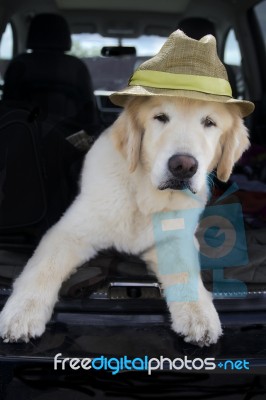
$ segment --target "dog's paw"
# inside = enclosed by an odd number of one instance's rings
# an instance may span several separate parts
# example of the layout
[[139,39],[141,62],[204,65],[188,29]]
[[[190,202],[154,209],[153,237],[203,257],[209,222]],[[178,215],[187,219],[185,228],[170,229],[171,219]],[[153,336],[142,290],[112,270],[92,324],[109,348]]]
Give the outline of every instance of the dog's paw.
[[187,343],[188,342],[199,345],[201,347],[216,343],[222,334],[221,324],[216,310],[212,303],[208,304],[208,308],[203,307],[200,303],[188,303],[184,304],[175,302],[169,305],[172,319],[172,327],[175,332],[182,335]]
[[0,335],[6,343],[13,342],[29,342],[30,338],[35,338],[40,336],[43,334],[47,320],[43,307],[40,307],[39,302],[33,299],[25,300],[21,302],[11,297],[0,314]]

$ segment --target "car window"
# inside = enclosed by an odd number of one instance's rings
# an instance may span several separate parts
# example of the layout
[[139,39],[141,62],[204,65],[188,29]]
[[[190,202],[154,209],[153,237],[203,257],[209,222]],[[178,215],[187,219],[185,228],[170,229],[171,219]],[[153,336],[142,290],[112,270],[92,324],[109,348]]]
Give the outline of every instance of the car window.
[[[95,90],[116,91],[126,86],[129,78],[140,63],[154,55],[159,51],[166,39],[167,38],[154,35],[143,35],[137,38],[123,38],[121,39],[109,37],[104,37],[99,34],[80,33],[71,35],[72,41],[72,47],[69,54],[81,58],[87,66],[91,74],[94,87]],[[132,46],[136,48],[136,55],[130,55],[118,57],[101,57],[101,49],[105,46]]]
[[142,35],[137,38],[125,38],[119,39],[112,37],[104,37],[99,34],[80,33],[71,35],[72,41],[72,47],[69,53],[78,57],[87,57],[100,56],[102,47],[107,46],[132,46],[136,48],[136,56],[153,56],[159,51],[166,39],[166,37],[161,37],[154,35]]
[[0,99],[2,96],[3,78],[5,71],[10,60],[12,59],[13,55],[13,48],[14,44],[13,33],[12,27],[10,23],[8,23],[0,41]]
[[233,29],[230,29],[226,38],[224,50],[224,61],[226,64],[240,66],[241,64],[241,54],[238,42],[236,38],[235,33]]
[[0,44],[0,59],[9,60],[12,58],[13,54],[13,46],[14,44],[12,27],[10,23],[8,23],[4,32],[1,39]]
[[228,76],[233,92],[233,96],[242,99],[245,97],[246,87],[245,82],[243,78],[242,65],[242,58],[240,49],[239,44],[236,37],[234,29],[231,28],[228,32],[225,41],[223,56],[223,61],[225,64]]

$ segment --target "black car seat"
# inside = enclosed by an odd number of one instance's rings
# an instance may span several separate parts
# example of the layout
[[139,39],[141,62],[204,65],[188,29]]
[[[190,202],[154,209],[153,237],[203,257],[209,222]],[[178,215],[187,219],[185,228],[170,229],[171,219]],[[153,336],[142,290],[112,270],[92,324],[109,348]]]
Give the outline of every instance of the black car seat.
[[[216,38],[216,33],[214,24],[210,21],[204,18],[196,17],[190,17],[179,22],[178,28],[182,30],[186,35],[199,41],[205,35],[211,34]],[[232,90],[233,97],[238,97],[237,85],[236,76],[232,66],[224,63]]]
[[42,115],[54,118],[56,122],[61,121],[70,133],[83,129],[92,134],[98,123],[96,105],[91,78],[87,68],[83,62],[75,57],[64,53],[71,49],[71,40],[70,31],[67,22],[62,16],[55,14],[39,14],[32,19],[27,37],[27,49],[32,51],[17,56],[11,62],[4,77],[3,99],[27,102],[40,108]]
[[13,102],[1,101],[0,106],[0,265],[1,263],[1,249],[15,246],[23,248],[35,246],[47,229],[57,221],[71,203],[79,190],[78,183],[79,170],[83,159],[83,154],[66,140],[61,131],[52,123],[48,119],[44,121],[32,111]]

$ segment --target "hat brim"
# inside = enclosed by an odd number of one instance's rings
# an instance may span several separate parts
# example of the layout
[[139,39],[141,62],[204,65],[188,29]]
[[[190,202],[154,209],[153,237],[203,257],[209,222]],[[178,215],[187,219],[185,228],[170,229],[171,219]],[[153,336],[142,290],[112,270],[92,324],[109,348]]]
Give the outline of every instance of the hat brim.
[[253,103],[248,101],[244,100],[235,99],[230,97],[194,91],[177,89],[164,89],[154,88],[142,86],[130,86],[122,90],[115,92],[109,96],[112,103],[119,106],[124,107],[127,101],[131,98],[137,96],[164,96],[186,98],[205,101],[210,101],[237,105],[241,113],[241,117],[245,117],[253,112],[255,107]]

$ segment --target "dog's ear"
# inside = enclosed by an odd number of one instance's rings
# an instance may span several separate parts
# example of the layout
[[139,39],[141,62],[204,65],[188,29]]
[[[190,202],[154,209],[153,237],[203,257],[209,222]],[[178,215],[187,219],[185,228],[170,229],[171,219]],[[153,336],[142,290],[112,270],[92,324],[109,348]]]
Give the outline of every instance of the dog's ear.
[[226,182],[229,178],[231,174],[234,164],[238,161],[245,150],[247,150],[250,145],[247,128],[245,127],[242,118],[237,115],[234,118],[234,123],[232,129],[226,132],[222,135],[220,143],[222,151],[221,152],[221,156],[217,166],[217,176],[220,181]]
[[140,154],[141,145],[143,133],[143,128],[141,125],[138,114],[139,114],[139,103],[133,100],[127,105],[122,113],[114,124],[112,129],[113,129],[112,135],[115,145],[118,150],[124,157],[127,161],[129,170],[130,172],[134,172],[137,166],[139,160]]

